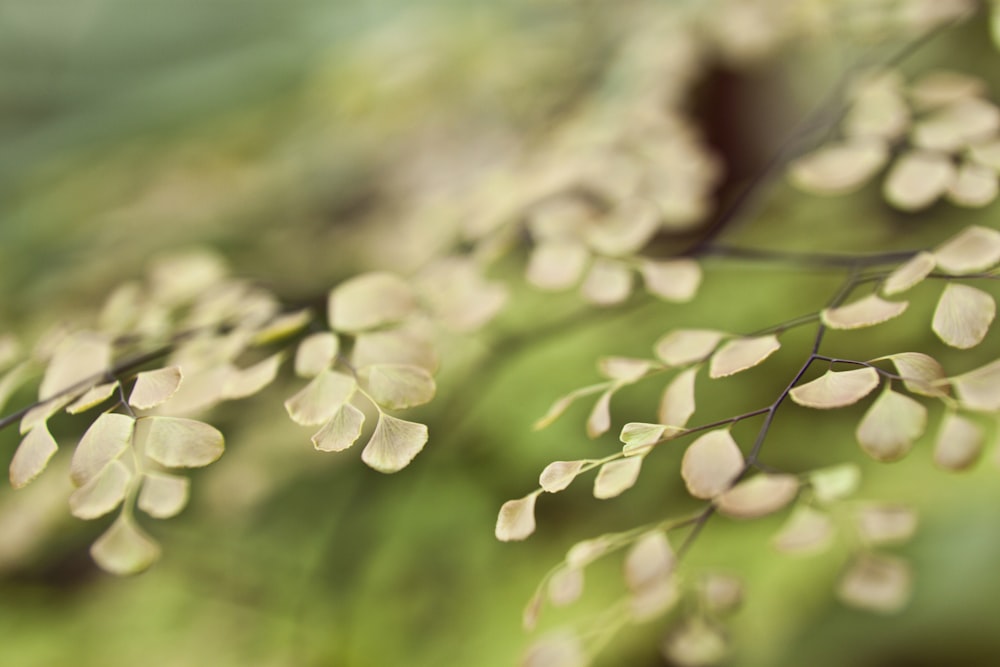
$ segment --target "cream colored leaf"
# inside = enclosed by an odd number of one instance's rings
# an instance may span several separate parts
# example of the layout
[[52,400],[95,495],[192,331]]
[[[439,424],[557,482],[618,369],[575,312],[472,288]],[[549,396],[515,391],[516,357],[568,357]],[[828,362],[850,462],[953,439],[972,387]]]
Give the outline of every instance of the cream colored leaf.
[[938,267],[942,270],[954,275],[961,275],[983,271],[995,266],[1000,260],[1000,232],[993,229],[980,226],[969,226],[934,250],[933,254]]
[[161,416],[139,417],[135,425],[135,442],[138,449],[151,459],[168,468],[180,468],[203,467],[219,459],[223,454],[225,445],[222,433],[208,424],[191,419]]
[[932,329],[942,341],[951,346],[961,349],[968,349],[974,347],[983,341],[995,316],[996,306],[994,299],[990,294],[974,287],[957,283],[949,283],[943,291],[935,309],[932,322]]
[[683,428],[696,410],[695,391],[695,383],[698,367],[693,367],[679,373],[667,386],[662,395],[658,411],[658,418],[661,423],[674,427]]
[[434,374],[440,362],[433,344],[424,333],[411,328],[398,328],[393,330],[368,332],[356,336],[351,354],[351,360],[355,369],[377,364],[399,364],[419,366]]
[[150,281],[156,301],[174,305],[191,300],[213,287],[223,280],[228,271],[223,259],[213,252],[202,249],[195,249],[177,252],[155,260],[150,270]]
[[428,371],[421,367],[401,364],[377,364],[359,369],[358,378],[362,387],[376,403],[388,409],[402,409],[425,404],[433,398],[436,391],[436,385],[433,378]]
[[663,530],[655,530],[646,533],[639,537],[627,553],[624,562],[624,575],[626,583],[630,590],[634,592],[640,592],[644,589],[653,586],[658,582],[667,578],[672,574],[676,566],[676,556]]
[[91,547],[90,552],[95,562],[105,571],[118,575],[136,574],[147,569],[158,559],[160,552],[159,546],[133,523],[126,515],[122,514],[105,533],[100,536]]
[[907,507],[899,505],[877,504],[869,504],[860,509],[857,516],[857,527],[861,538],[870,544],[876,544],[897,543],[909,540],[916,531],[918,521],[916,512]]
[[396,472],[407,466],[423,448],[428,439],[428,429],[426,425],[397,418],[387,414],[381,413],[371,438],[362,452],[361,458],[368,465],[374,469],[387,474]]
[[719,378],[729,376],[760,364],[780,348],[780,343],[774,334],[757,337],[745,338],[739,338],[728,341],[711,356],[709,371],[710,378]]
[[586,430],[588,437],[593,438],[599,437],[610,429],[611,422],[610,409],[610,401],[617,387],[613,386],[601,394],[595,403],[588,417],[586,424]]
[[819,553],[825,550],[831,544],[833,533],[833,524],[828,515],[824,513],[807,506],[800,506],[795,509],[773,540],[774,547],[779,551],[784,553],[802,555]]
[[809,480],[814,496],[820,503],[828,504],[838,501],[851,495],[856,492],[860,484],[860,470],[856,464],[847,463],[814,470],[809,475]]
[[700,596],[707,610],[716,615],[732,612],[739,607],[743,599],[743,583],[741,579],[733,575],[718,573],[710,573],[699,582]]
[[324,371],[318,375],[296,394],[285,401],[284,405],[291,419],[301,425],[309,426],[322,424],[330,420],[343,404],[350,400],[357,387],[355,379],[351,376],[334,371]]
[[277,375],[285,355],[283,351],[274,354],[246,368],[232,367],[225,380],[221,397],[228,400],[236,400],[248,397],[258,393],[273,382]]
[[668,260],[643,260],[638,267],[648,292],[653,295],[669,302],[684,303],[691,301],[695,296],[702,282],[702,271],[698,262],[692,259],[683,258]]
[[312,319],[312,314],[307,308],[299,311],[279,315],[255,332],[252,341],[255,346],[262,346],[271,344],[284,339],[303,329]]
[[721,662],[729,652],[729,641],[721,630],[700,616],[694,616],[678,625],[666,638],[661,648],[664,655],[671,663],[685,667],[705,667]]
[[581,286],[581,293],[588,302],[601,306],[609,306],[621,303],[627,299],[631,293],[633,285],[633,279],[632,272],[628,265],[618,260],[598,257],[593,262]]
[[495,529],[495,537],[501,541],[517,541],[524,540],[533,533],[536,527],[534,513],[535,503],[539,492],[537,491],[522,498],[505,502],[500,509]]
[[556,400],[550,407],[544,416],[539,419],[533,424],[533,429],[538,430],[543,429],[552,423],[561,416],[570,405],[578,398],[604,390],[608,385],[608,383],[601,383],[576,390]]
[[528,651],[520,663],[520,667],[585,667],[588,663],[586,653],[580,640],[575,634],[567,630],[558,630],[549,633],[538,640],[529,647]]
[[849,304],[834,308],[827,308],[821,311],[821,319],[829,328],[846,330],[862,328],[879,324],[892,319],[902,314],[907,308],[908,302],[898,302],[881,299],[878,295],[873,294]]
[[82,392],[77,393],[67,393],[57,398],[52,398],[41,402],[35,407],[30,409],[21,419],[19,425],[19,432],[23,435],[27,433],[38,425],[46,421],[55,414],[74,401]]
[[866,554],[857,558],[841,578],[837,588],[837,596],[846,604],[868,610],[884,613],[891,613],[899,610],[909,601],[912,575],[909,566],[902,560],[882,555]]
[[676,577],[667,577],[653,582],[649,585],[632,594],[629,603],[629,610],[632,621],[641,623],[659,617],[674,607],[681,598],[681,591]]
[[339,338],[332,332],[325,331],[315,333],[308,336],[299,343],[294,360],[294,372],[301,377],[311,378],[330,368],[339,350]]
[[913,150],[903,154],[897,159],[886,178],[883,189],[884,196],[889,203],[900,210],[915,211],[926,208],[947,191],[956,176],[956,170],[949,156],[938,152]]
[[45,400],[86,381],[99,379],[111,368],[112,350],[111,341],[106,335],[90,332],[77,332],[68,336],[58,343],[42,379],[38,393],[39,399]]
[[311,439],[316,449],[320,451],[342,451],[350,447],[360,436],[365,418],[364,413],[349,403],[344,403],[333,416]]
[[46,467],[50,459],[56,452],[58,448],[57,444],[49,431],[46,423],[42,422],[30,431],[23,439],[17,449],[11,461],[9,471],[10,482],[13,488],[18,489],[23,488],[37,477]]
[[354,277],[340,284],[330,292],[328,302],[328,315],[330,328],[336,331],[356,332],[402,321],[415,312],[417,305],[413,291],[408,282],[397,275],[383,272],[371,272]]
[[90,409],[102,403],[112,396],[118,388],[119,383],[116,381],[110,383],[94,386],[67,407],[66,412],[70,414],[78,414]]
[[925,407],[913,399],[894,391],[887,385],[881,395],[875,400],[862,419],[856,431],[856,437],[862,449],[875,460],[886,462],[899,460],[909,452],[914,441],[922,435],[926,426],[927,412]]
[[886,279],[882,287],[883,294],[890,296],[904,292],[923,281],[934,269],[936,265],[935,257],[930,253],[922,251],[916,254],[912,258],[895,269]]
[[562,566],[553,573],[548,583],[548,598],[554,606],[566,606],[576,601],[583,592],[584,584],[584,577],[582,569],[566,566]]
[[856,97],[842,124],[844,134],[848,137],[893,139],[904,133],[910,123],[910,112],[906,103],[896,90],[885,86],[869,88]]
[[952,378],[951,383],[961,404],[968,409],[975,410],[993,412],[1000,410],[1000,359],[966,373]]
[[980,457],[985,440],[982,428],[973,420],[949,411],[944,416],[936,439],[933,458],[936,465],[947,470],[958,471],[964,470],[972,466]]
[[580,243],[563,240],[541,241],[532,251],[526,272],[526,281],[540,289],[550,291],[559,291],[569,289],[579,281],[589,259],[589,251]]
[[715,497],[715,503],[721,513],[734,518],[748,519],[767,515],[781,509],[794,499],[798,492],[799,482],[795,476],[781,474],[760,474],[739,483]]
[[825,146],[792,162],[788,172],[791,182],[800,189],[811,193],[824,195],[843,194],[856,190],[882,168],[888,158],[889,153],[884,141],[869,139],[855,139],[847,142]]
[[851,405],[867,395],[879,385],[879,375],[875,368],[865,367],[848,371],[836,372],[829,370],[821,377],[792,389],[788,394],[794,402],[805,407],[821,409],[833,409]]
[[71,479],[76,486],[82,486],[99,474],[101,470],[125,451],[132,442],[135,420],[129,416],[113,413],[104,413],[97,418],[84,434],[74,452],[70,468]]
[[118,459],[112,461],[71,494],[69,498],[70,512],[76,517],[82,519],[93,519],[104,515],[118,507],[125,498],[133,473]]
[[549,464],[544,468],[539,478],[539,484],[544,491],[551,493],[555,493],[567,488],[579,473],[587,461],[583,460],[575,461],[556,461]]
[[542,589],[538,588],[526,605],[522,613],[522,628],[527,631],[531,631],[535,629],[544,603],[544,598]]
[[418,278],[417,287],[423,300],[432,312],[434,319],[453,331],[465,333],[477,330],[487,323],[502,309],[508,298],[508,292],[503,283],[485,280],[483,269],[472,257],[448,257],[439,260],[423,270]]
[[188,503],[190,488],[190,480],[185,477],[161,473],[146,473],[138,498],[137,504],[139,508],[153,518],[165,519],[175,516],[181,512]]
[[699,329],[678,329],[670,332],[660,338],[655,345],[655,355],[668,366],[680,366],[705,360],[715,349],[724,336],[723,332]]
[[948,200],[957,205],[973,208],[981,208],[991,203],[996,199],[998,192],[998,178],[995,170],[970,162],[964,162],[959,168],[955,179],[950,186],[946,194]]
[[744,470],[744,457],[728,429],[718,429],[705,434],[696,439],[686,450],[681,462],[681,474],[689,493],[696,498],[710,499],[717,496],[727,490]]
[[892,361],[907,390],[917,394],[933,397],[947,396],[948,388],[944,381],[946,376],[943,368],[936,360],[926,354],[915,352],[905,352],[873,360],[878,361],[885,359]]
[[979,143],[969,146],[967,154],[969,158],[976,163],[994,170],[995,171],[1000,171],[1000,141],[996,140]]
[[567,552],[565,560],[568,565],[572,567],[581,568],[585,567],[605,554],[614,546],[614,542],[604,535],[599,537],[583,540],[573,545]]
[[644,199],[630,198],[602,219],[599,224],[591,225],[586,228],[586,240],[589,246],[602,255],[617,257],[632,255],[642,249],[658,231],[660,224],[660,212],[654,204]]
[[152,408],[165,402],[172,397],[179,387],[182,381],[182,374],[180,368],[176,366],[138,373],[136,380],[128,400],[129,404],[134,408],[143,410]]
[[978,97],[966,97],[958,100],[926,116],[915,124],[911,136],[913,144],[922,148],[947,152],[959,150],[967,144],[992,138],[1000,126],[1000,111],[991,103]]
[[959,72],[944,70],[933,70],[924,74],[911,85],[909,92],[911,98],[919,108],[929,108],[938,107],[953,103],[964,98],[982,96],[986,91],[986,84],[982,79]]
[[643,359],[615,356],[600,358],[598,362],[598,371],[603,377],[624,382],[633,382],[643,377],[652,367],[653,362]]
[[0,410],[7,405],[10,398],[24,382],[28,380],[31,375],[31,362],[25,361],[13,367],[0,377]]
[[619,495],[634,485],[640,472],[643,460],[640,455],[608,462],[602,465],[594,482],[593,494],[596,499],[608,499]]

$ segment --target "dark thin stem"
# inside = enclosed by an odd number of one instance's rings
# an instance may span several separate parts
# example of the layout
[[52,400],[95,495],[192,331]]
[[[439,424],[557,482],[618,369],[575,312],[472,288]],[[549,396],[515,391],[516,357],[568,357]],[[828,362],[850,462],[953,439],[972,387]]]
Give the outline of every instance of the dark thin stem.
[[918,253],[918,250],[895,251],[880,253],[858,255],[806,252],[785,251],[751,248],[744,248],[722,245],[714,245],[704,249],[699,255],[703,257],[717,257],[735,259],[758,260],[790,264],[797,267],[818,268],[848,268],[877,266],[893,264],[908,260]]

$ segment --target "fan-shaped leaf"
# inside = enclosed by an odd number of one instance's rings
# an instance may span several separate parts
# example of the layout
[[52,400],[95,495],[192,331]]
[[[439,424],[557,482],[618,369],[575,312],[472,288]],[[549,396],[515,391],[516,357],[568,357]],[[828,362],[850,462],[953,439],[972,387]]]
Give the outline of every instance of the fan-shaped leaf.
[[753,367],[761,363],[781,347],[776,336],[772,334],[758,337],[733,339],[727,342],[711,357],[709,373],[711,378],[726,377]]
[[849,137],[865,137],[893,139],[901,135],[910,123],[910,112],[906,103],[895,87],[879,86],[868,88],[855,98],[853,105],[842,122],[844,134]]
[[564,565],[554,572],[549,580],[548,587],[548,598],[554,606],[566,606],[576,601],[583,592],[584,584],[583,570]]
[[623,382],[634,382],[644,376],[654,364],[650,360],[616,356],[602,357],[598,362],[598,369],[601,375],[606,378]]
[[950,412],[944,415],[937,437],[934,449],[934,461],[939,467],[954,471],[959,471],[967,469],[977,461],[982,451],[984,443],[984,435],[982,430],[976,422],[963,416]]
[[97,406],[105,401],[113,395],[119,386],[118,381],[95,386],[90,389],[71,404],[67,406],[66,411],[70,414],[78,414]]
[[551,493],[555,493],[567,488],[579,473],[587,461],[583,460],[575,461],[556,461],[549,464],[545,467],[540,475],[539,484],[544,491]]
[[802,406],[820,409],[834,409],[853,404],[873,391],[879,385],[879,376],[874,368],[866,367],[853,370],[840,372],[828,371],[821,377],[792,389],[789,394],[793,401]]
[[299,343],[294,360],[294,370],[297,376],[311,378],[330,368],[339,350],[339,339],[336,334],[327,331],[314,333],[306,337]]
[[838,501],[855,493],[860,483],[860,470],[857,465],[848,463],[819,469],[812,471],[809,476],[810,484],[813,490],[814,497],[821,503],[828,504]]
[[116,459],[110,462],[84,484],[73,492],[68,499],[71,513],[78,518],[85,519],[94,519],[114,510],[125,498],[133,473],[121,461]]
[[995,170],[970,162],[965,162],[959,168],[954,181],[950,185],[946,195],[949,200],[956,205],[974,208],[984,207],[996,199],[998,192],[998,178]]
[[226,376],[221,397],[230,400],[237,400],[251,396],[259,392],[272,383],[276,377],[285,356],[285,352],[278,352],[246,368],[231,367]]
[[589,257],[588,249],[580,243],[563,240],[553,240],[540,242],[532,251],[526,272],[526,280],[539,289],[557,291],[568,289],[578,282],[583,272]]
[[135,444],[147,457],[168,468],[203,467],[217,460],[224,453],[224,438],[221,432],[208,424],[191,419],[160,416],[140,417],[135,424]]
[[665,613],[675,606],[681,597],[681,591],[676,577],[667,577],[656,580],[649,585],[633,593],[629,602],[629,609],[632,622],[644,622],[655,618]]
[[107,572],[118,575],[136,574],[150,567],[159,557],[160,550],[157,544],[135,525],[124,513],[111,526],[92,546],[90,552],[96,563]]
[[623,453],[626,457],[646,453],[652,445],[658,442],[676,437],[686,431],[682,428],[671,427],[660,424],[654,424],[631,422],[624,426],[620,435],[620,439],[624,444]]
[[951,383],[961,404],[968,409],[993,412],[1000,410],[1000,359],[963,374],[952,378]]
[[643,459],[640,455],[608,462],[601,466],[594,483],[593,494],[595,498],[604,499],[615,497],[632,487],[636,482],[641,469]]
[[316,449],[322,451],[342,451],[352,446],[360,436],[365,418],[364,413],[349,403],[344,403],[333,416],[311,439]]
[[405,467],[422,450],[428,439],[428,430],[426,425],[396,418],[381,412],[379,418],[371,438],[362,452],[361,458],[368,465],[374,469],[384,473],[394,473]]
[[104,413],[98,417],[85,433],[76,448],[71,462],[70,475],[75,486],[82,486],[99,474],[101,470],[128,448],[132,440],[136,420],[128,416],[114,413]]
[[925,407],[913,399],[893,391],[888,385],[871,406],[862,419],[856,431],[856,437],[862,449],[874,459],[885,462],[898,460],[909,452],[914,441],[923,434],[926,423],[927,412]]
[[142,372],[137,375],[135,384],[128,400],[129,404],[134,408],[143,410],[152,408],[165,402],[177,391],[182,381],[182,374],[180,368],[175,366],[150,371]]
[[575,390],[565,396],[561,397],[554,402],[544,416],[538,420],[533,425],[533,429],[538,430],[543,429],[559,418],[566,409],[578,398],[604,390],[608,387],[608,383],[601,383]]
[[92,332],[78,332],[68,336],[57,345],[39,387],[38,398],[44,400],[54,396],[89,379],[99,379],[111,366],[112,351],[110,339],[105,335]]
[[359,381],[364,389],[376,403],[388,409],[401,409],[421,405],[430,401],[436,392],[436,386],[433,378],[428,371],[421,367],[401,364],[377,364],[360,369],[358,373]]
[[794,161],[789,168],[789,177],[795,186],[807,192],[827,195],[847,193],[860,187],[884,165],[888,157],[888,151],[884,141],[867,139],[856,139],[845,143],[829,145]]
[[583,540],[573,545],[567,552],[565,560],[567,564],[572,567],[583,568],[605,554],[614,546],[614,542],[604,535],[599,537]]
[[910,508],[899,505],[877,504],[870,504],[861,508],[857,516],[857,525],[860,536],[870,544],[899,543],[910,539],[916,531],[917,525],[917,514]]
[[522,498],[505,502],[501,507],[496,524],[495,533],[496,538],[501,541],[515,541],[524,540],[534,532],[536,524],[534,514],[535,503],[539,492],[537,491]]
[[928,115],[915,125],[911,137],[913,144],[921,147],[948,152],[960,149],[966,144],[991,138],[1000,126],[1000,111],[991,103],[978,97],[964,97]]
[[877,295],[873,294],[841,307],[824,309],[821,313],[821,320],[829,327],[835,329],[856,329],[876,325],[894,318],[902,314],[908,306],[907,302],[895,302],[882,299]]
[[357,276],[342,283],[331,291],[328,300],[328,315],[330,328],[336,331],[356,332],[402,321],[411,315],[416,309],[416,300],[409,283],[397,275],[381,272],[373,272]]
[[944,271],[956,275],[974,273],[988,269],[1000,262],[1000,231],[980,226],[969,226],[940,246],[933,253],[938,266]]
[[755,518],[775,512],[793,500],[798,492],[799,482],[794,476],[781,474],[761,474],[737,484],[716,497],[715,502],[720,512],[733,518]]
[[707,499],[715,497],[727,490],[742,472],[744,467],[744,460],[741,451],[727,429],[718,429],[702,435],[688,447],[682,459],[681,474],[689,493],[694,497]]
[[729,652],[729,641],[720,629],[702,617],[696,616],[682,622],[668,635],[661,648],[664,655],[671,663],[688,667],[703,667],[721,662]]
[[22,488],[35,479],[46,467],[49,461],[58,449],[56,442],[50,433],[46,423],[42,422],[34,428],[23,438],[12,459],[9,470],[9,476],[12,487],[16,489]]
[[976,346],[984,339],[995,316],[996,308],[995,301],[991,295],[977,288],[957,283],[949,283],[942,293],[935,310],[932,322],[932,329],[942,341],[951,346],[961,349],[968,349]]
[[906,211],[916,211],[927,207],[944,194],[956,177],[956,170],[949,156],[935,151],[918,151],[914,150],[906,153],[898,158],[887,176],[884,186],[884,195],[887,201],[896,208]]
[[593,262],[581,286],[581,293],[588,302],[601,306],[609,306],[621,303],[627,299],[631,293],[633,285],[633,279],[632,272],[628,265],[618,260],[598,257]]
[[527,653],[521,662],[519,667],[585,667],[588,662],[581,640],[574,633],[564,630],[558,630],[549,633],[531,645]]
[[52,398],[41,402],[35,407],[30,409],[21,419],[19,426],[19,432],[23,435],[42,423],[47,421],[51,417],[76,399],[79,394],[75,393],[68,393],[57,398]]
[[917,394],[933,397],[948,395],[947,386],[944,382],[946,377],[944,370],[936,360],[926,354],[915,352],[907,352],[890,355],[872,361],[878,361],[886,359],[892,361],[907,390]]
[[139,508],[150,516],[156,518],[165,519],[175,516],[183,510],[189,500],[190,481],[187,477],[160,473],[145,473],[145,477],[139,494],[137,504]]
[[617,387],[613,386],[600,395],[595,403],[588,417],[586,424],[586,429],[587,433],[590,438],[596,438],[608,431],[611,423],[610,408],[610,401]]
[[857,558],[840,580],[837,590],[838,597],[846,604],[876,612],[889,613],[897,611],[905,605],[909,598],[912,578],[909,566],[902,560],[882,555],[866,554]]
[[432,374],[438,369],[439,359],[433,344],[423,332],[414,328],[398,328],[392,330],[367,332],[356,336],[351,354],[351,359],[355,369],[378,364],[399,364],[420,366]]
[[691,301],[699,289],[702,279],[702,271],[696,260],[683,258],[663,261],[643,260],[638,267],[643,278],[647,291],[651,294],[669,302],[684,303]]
[[680,428],[684,427],[695,411],[695,382],[698,369],[694,367],[681,372],[670,382],[662,395],[658,411],[658,419],[664,424]]
[[668,578],[673,572],[676,565],[676,557],[670,545],[666,535],[662,530],[655,530],[643,534],[627,552],[624,563],[624,574],[626,583],[631,591],[638,592],[655,585],[660,581]]
[[301,425],[318,425],[329,421],[345,402],[350,400],[357,386],[354,377],[334,371],[324,371],[318,375],[301,390],[283,403],[292,420]]
[[935,257],[930,253],[922,251],[916,254],[912,258],[895,269],[886,279],[881,289],[885,295],[889,296],[905,292],[925,279],[934,269],[936,265]]
[[487,323],[501,310],[508,298],[508,291],[502,283],[485,280],[483,268],[471,257],[448,257],[440,260],[423,270],[418,278],[417,287],[424,301],[433,313],[434,319],[455,332],[469,332],[477,330]]
[[655,346],[655,355],[668,366],[680,366],[706,359],[715,349],[724,336],[722,332],[698,329],[680,329],[669,332],[658,340]]
[[796,508],[773,540],[773,544],[778,551],[791,554],[811,554],[823,552],[830,544],[833,533],[833,523],[827,514],[807,506],[801,506]]
[[986,92],[986,83],[980,79],[960,72],[944,70],[932,70],[922,75],[910,86],[909,93],[912,100],[919,108],[930,108],[943,106],[957,101],[964,98],[979,96]]

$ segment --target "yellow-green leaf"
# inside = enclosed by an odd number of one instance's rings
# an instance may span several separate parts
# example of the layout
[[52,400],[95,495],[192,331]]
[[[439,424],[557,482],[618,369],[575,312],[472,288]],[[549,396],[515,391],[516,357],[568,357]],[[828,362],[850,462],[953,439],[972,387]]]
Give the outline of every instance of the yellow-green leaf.
[[746,338],[741,338],[730,340],[717,350],[711,358],[709,372],[710,378],[717,378],[729,376],[760,364],[781,347],[776,335],[771,334],[765,336]]
[[136,574],[150,567],[157,559],[160,553],[159,546],[133,523],[134,522],[123,513],[105,533],[100,536],[91,547],[90,552],[95,562],[105,571],[118,575]]
[[984,339],[995,316],[996,306],[993,297],[988,293],[971,286],[955,283],[949,283],[942,292],[933,316],[932,329],[942,341],[951,346],[961,349],[968,349],[976,346]]
[[361,458],[368,465],[374,469],[387,474],[396,472],[407,466],[423,448],[428,439],[428,430],[426,425],[397,418],[381,412],[375,429],[369,441],[362,452]]
[[686,450],[681,462],[681,474],[688,491],[693,497],[707,499],[715,497],[727,490],[744,469],[744,457],[728,429],[718,429],[705,434],[696,439]]
[[856,431],[856,437],[862,449],[874,459],[885,462],[899,460],[909,452],[914,441],[923,434],[926,424],[927,412],[925,407],[913,399],[893,391],[888,385],[881,395],[875,400],[862,419]]
[[349,403],[343,403],[330,420],[316,433],[311,438],[315,448],[320,451],[342,451],[353,445],[360,436],[365,418],[364,413]]
[[224,437],[220,431],[206,423],[186,418],[159,416],[140,417],[135,424],[135,441],[137,448],[154,461],[169,468],[203,467],[217,460],[224,452]]
[[820,409],[834,409],[853,404],[873,391],[879,385],[879,376],[875,368],[865,367],[849,371],[837,372],[829,370],[821,377],[792,389],[789,394],[793,401],[802,406]]
[[860,482],[860,470],[856,464],[846,463],[814,470],[809,475],[809,479],[815,498],[821,503],[827,504],[835,502],[851,495],[856,492]]
[[66,407],[66,412],[70,414],[78,414],[94,407],[102,403],[112,396],[118,388],[119,383],[116,381],[105,384],[94,386],[72,403]]
[[894,318],[902,314],[908,306],[908,302],[897,302],[881,299],[878,295],[872,294],[850,304],[834,308],[828,308],[821,311],[821,320],[829,327],[835,329],[856,329],[876,325]]

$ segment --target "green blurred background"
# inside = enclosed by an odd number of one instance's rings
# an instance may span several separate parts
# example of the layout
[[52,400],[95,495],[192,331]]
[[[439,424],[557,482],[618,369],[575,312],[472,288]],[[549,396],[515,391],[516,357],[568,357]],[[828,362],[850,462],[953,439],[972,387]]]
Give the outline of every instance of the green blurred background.
[[[543,140],[574,108],[615,92],[600,83],[610,56],[628,34],[623,16],[640,4],[575,1],[223,0],[0,0],[0,327],[30,340],[53,322],[91,314],[115,285],[141,275],[151,257],[169,250],[205,245],[221,252],[237,274],[262,282],[290,303],[313,303],[337,281],[373,265],[406,270],[414,257],[376,242],[383,230],[435,243],[423,220],[407,222],[408,207],[425,192],[457,197],[491,169]],[[532,489],[539,471],[551,460],[607,455],[618,446],[613,435],[589,442],[582,426],[588,407],[577,406],[546,432],[530,428],[555,397],[595,380],[594,361],[600,354],[647,355],[655,338],[676,325],[747,332],[817,309],[840,283],[836,276],[709,260],[700,299],[683,307],[635,299],[624,308],[582,313],[576,296],[537,296],[518,284],[514,260],[497,272],[515,285],[511,308],[479,346],[443,375],[439,398],[419,414],[431,426],[431,443],[407,470],[390,478],[366,469],[353,454],[319,454],[285,416],[280,402],[297,387],[287,376],[258,398],[221,407],[210,420],[227,434],[228,452],[218,463],[193,475],[194,500],[183,516],[147,526],[165,548],[161,562],[142,576],[120,580],[97,571],[86,550],[103,527],[68,517],[64,459],[26,491],[0,490],[0,665],[506,666],[515,664],[533,637],[520,629],[520,612],[540,578],[577,540],[690,510],[677,476],[680,447],[650,457],[637,487],[614,501],[594,501],[585,480],[539,502],[537,534],[524,543],[500,544],[492,536],[498,507]],[[765,460],[792,471],[848,460],[863,466],[865,498],[911,502],[923,511],[918,539],[898,551],[913,561],[917,584],[913,601],[901,615],[883,617],[843,608],[831,594],[847,550],[794,561],[768,546],[781,516],[746,524],[717,518],[691,552],[691,568],[717,567],[746,577],[746,603],[731,625],[737,665],[989,665],[1000,659],[1000,522],[1000,474],[991,460],[960,476],[932,468],[927,436],[905,462],[882,467],[864,460],[852,438],[862,408],[819,414],[791,407],[779,415]],[[970,223],[993,225],[992,207],[972,214],[941,204],[918,216],[897,215],[880,202],[877,185],[847,199],[806,198],[778,183],[769,189],[753,222],[733,229],[728,242],[803,250],[871,251],[932,245]],[[805,48],[740,69],[721,63],[709,68],[690,105],[731,135],[724,149],[735,189],[796,117],[828,91],[852,45],[827,50]],[[995,333],[971,356],[947,351],[927,325],[939,286],[924,285],[904,318],[872,333],[829,337],[829,353],[868,358],[901,350],[924,350],[959,372],[988,361],[998,347]],[[699,422],[752,409],[782,388],[808,348],[808,332],[800,332],[766,366],[724,381],[699,380]],[[980,20],[931,41],[906,67],[946,64],[996,78],[997,55]],[[670,618],[621,633],[596,662],[601,665],[660,665],[658,644]],[[623,592],[617,562],[589,571],[585,599],[568,611],[545,611],[541,625],[549,628],[601,610]],[[653,381],[615,397],[615,424],[651,420],[660,387]],[[68,419],[54,433],[68,446],[82,423]],[[0,432],[0,445],[12,453],[18,436]],[[724,98],[730,109],[714,122],[710,110]],[[753,437],[749,424],[734,431],[741,443]]]

